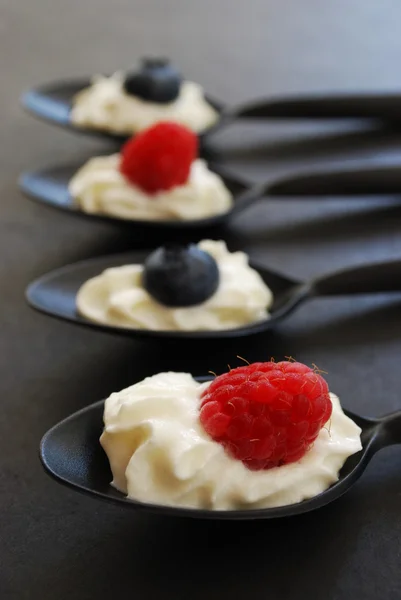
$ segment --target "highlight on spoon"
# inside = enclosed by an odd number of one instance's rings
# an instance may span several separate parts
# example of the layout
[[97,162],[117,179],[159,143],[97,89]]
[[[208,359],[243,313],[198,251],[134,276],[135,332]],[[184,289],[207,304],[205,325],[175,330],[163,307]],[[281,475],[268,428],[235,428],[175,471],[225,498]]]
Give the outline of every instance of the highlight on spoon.
[[[379,419],[367,419],[342,411],[338,398],[329,392],[321,371],[292,361],[246,364],[212,380],[205,378],[195,380],[187,373],[163,373],[150,377],[111,397],[76,413],[50,430],[41,441],[41,457],[46,470],[59,481],[87,493],[131,508],[199,518],[236,519],[272,518],[300,514],[320,507],[338,498],[355,483],[376,451],[387,445],[401,442],[401,412]],[[165,478],[157,476],[167,469],[174,472],[169,486],[165,486]],[[321,454],[327,453],[326,468],[321,471]],[[159,438],[158,421],[166,434]],[[313,423],[325,421],[327,415],[329,421],[318,426]],[[127,430],[124,418],[130,419]],[[146,403],[147,394],[153,399]],[[150,452],[157,447],[161,452]]]

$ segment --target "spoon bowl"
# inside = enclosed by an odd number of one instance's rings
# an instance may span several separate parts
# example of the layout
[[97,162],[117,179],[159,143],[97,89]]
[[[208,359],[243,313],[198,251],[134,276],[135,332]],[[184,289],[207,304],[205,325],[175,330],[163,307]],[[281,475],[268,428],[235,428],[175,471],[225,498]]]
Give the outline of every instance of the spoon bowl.
[[[54,167],[37,171],[23,173],[19,180],[19,185],[22,192],[32,199],[38,201],[42,204],[61,210],[75,216],[86,218],[95,221],[106,222],[121,226],[137,227],[158,230],[178,230],[215,227],[221,225],[238,212],[244,209],[250,201],[250,190],[248,184],[236,177],[221,166],[216,164],[208,164],[209,169],[220,176],[233,196],[233,207],[227,212],[200,219],[182,220],[160,220],[128,219],[102,214],[88,213],[81,209],[69,191],[69,182],[84,164],[78,163],[70,165]],[[251,197],[256,199],[260,192],[255,187]]]
[[[350,412],[344,411],[362,430],[361,438],[362,450],[348,458],[341,469],[338,481],[319,495],[299,503],[275,508],[240,510],[216,510],[196,509],[149,504],[129,499],[110,485],[112,478],[108,460],[99,442],[103,426],[104,401],[100,401],[79,411],[62,421],[47,432],[42,440],[40,448],[40,458],[47,473],[61,483],[93,497],[111,502],[130,509],[143,510],[171,516],[224,520],[244,520],[267,519],[299,515],[319,508],[334,501],[348,491],[362,474],[375,452],[386,446],[401,443],[401,411],[378,419],[361,417]],[[210,378],[197,378],[204,381]]]
[[157,331],[142,329],[133,329],[96,323],[89,320],[79,314],[76,308],[76,296],[81,286],[89,279],[99,274],[108,268],[121,266],[127,264],[141,264],[151,251],[135,251],[127,253],[91,259],[58,269],[34,281],[28,288],[26,294],[28,302],[32,307],[48,315],[68,321],[74,324],[86,326],[103,331],[133,337],[138,337],[180,339],[212,339],[238,337],[260,332],[269,328],[291,308],[289,307],[302,300],[303,290],[299,283],[255,264],[250,265],[260,273],[264,281],[273,292],[275,299],[273,307],[274,317],[239,328],[215,331]]
[[[103,138],[119,143],[123,143],[132,135],[114,133],[110,131],[89,127],[79,126],[72,122],[71,117],[71,112],[75,95],[84,89],[91,85],[91,78],[88,77],[71,80],[54,82],[36,87],[24,93],[21,98],[21,104],[29,113],[38,118],[60,127],[70,130],[75,133]],[[208,103],[218,112],[221,117],[218,123],[205,130],[199,135],[200,141],[210,132],[221,126],[228,117],[225,113],[225,106],[219,101],[207,95],[205,97]]]
[[249,265],[256,270],[273,293],[273,302],[269,318],[237,328],[214,331],[162,331],[128,328],[96,323],[80,315],[76,308],[76,297],[81,286],[89,279],[98,275],[108,268],[131,264],[142,264],[150,251],[136,251],[127,253],[95,258],[69,265],[48,273],[30,284],[25,295],[31,307],[50,316],[65,320],[77,325],[85,326],[106,332],[133,337],[143,337],[159,339],[220,339],[246,336],[270,330],[308,298],[323,296],[330,296],[369,293],[401,292],[401,260],[363,265],[328,274],[307,282],[302,282],[289,278],[251,260]]

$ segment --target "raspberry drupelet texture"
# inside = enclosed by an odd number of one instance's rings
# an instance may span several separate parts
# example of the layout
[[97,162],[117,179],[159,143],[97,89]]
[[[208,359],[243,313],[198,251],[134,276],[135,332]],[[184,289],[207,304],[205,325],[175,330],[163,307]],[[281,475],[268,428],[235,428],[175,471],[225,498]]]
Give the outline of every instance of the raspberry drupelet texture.
[[165,191],[180,185],[184,185],[188,180],[192,163],[196,159],[198,151],[198,140],[196,135],[184,126],[170,122],[161,122],[138,134],[127,142],[122,149],[121,156],[120,171],[129,181],[149,194],[155,194],[161,191]]
[[257,363],[237,368],[217,377],[203,393],[201,399],[200,421],[207,433],[216,441],[222,444],[226,450],[232,457],[242,461],[249,469],[256,470],[268,469],[297,461],[303,457],[310,448],[324,425],[331,418],[332,406],[327,383],[316,371],[301,363],[289,361]]

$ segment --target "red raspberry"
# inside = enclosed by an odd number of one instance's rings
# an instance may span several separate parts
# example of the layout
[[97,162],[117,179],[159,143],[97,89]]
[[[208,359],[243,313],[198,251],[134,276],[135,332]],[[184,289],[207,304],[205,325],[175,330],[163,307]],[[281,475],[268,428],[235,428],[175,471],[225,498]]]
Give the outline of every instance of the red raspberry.
[[198,138],[193,132],[181,125],[170,122],[160,122],[132,138],[122,147],[121,155],[120,172],[131,182],[149,194],[153,194],[163,190],[167,190],[186,183],[189,176],[191,165],[197,156],[198,148]]
[[298,461],[309,450],[322,428],[331,416],[332,406],[326,381],[317,373],[305,365],[297,362],[284,361],[277,363],[271,362],[257,363],[237,368],[217,377],[203,393],[200,415],[200,420],[206,432],[216,441],[222,444],[231,456],[242,461],[249,469],[256,470],[267,469]]

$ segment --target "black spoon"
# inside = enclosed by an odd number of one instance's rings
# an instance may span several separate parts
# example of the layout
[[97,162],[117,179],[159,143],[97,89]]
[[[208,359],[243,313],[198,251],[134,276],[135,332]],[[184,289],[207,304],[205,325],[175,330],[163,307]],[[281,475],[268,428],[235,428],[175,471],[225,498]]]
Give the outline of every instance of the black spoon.
[[[22,106],[33,115],[41,119],[58,126],[69,129],[75,132],[110,139],[119,142],[124,142],[130,135],[119,134],[104,130],[87,127],[79,126],[73,123],[70,118],[74,95],[91,85],[91,78],[81,78],[72,80],[55,82],[39,86],[28,91],[22,95],[21,100]],[[223,104],[207,95],[206,99],[213,108],[219,113],[220,117],[218,124],[214,125],[198,136],[202,139],[208,132],[213,131],[227,122],[241,117],[241,114],[235,114],[235,110],[226,109]]]
[[383,447],[401,443],[401,411],[380,418],[366,418],[344,411],[362,430],[361,438],[362,450],[348,458],[340,472],[338,481],[325,491],[314,497],[299,503],[276,508],[218,511],[164,506],[144,503],[129,499],[109,485],[112,478],[107,457],[100,445],[99,438],[103,429],[103,417],[104,401],[100,401],[77,412],[62,421],[47,432],[41,441],[40,454],[43,465],[47,472],[59,482],[91,496],[133,509],[142,510],[173,516],[209,519],[242,520],[267,519],[297,515],[317,509],[335,500],[345,493],[359,478],[375,453]]
[[[373,96],[371,100],[372,109],[364,114],[362,109],[365,105],[365,99],[363,95],[343,100],[324,98],[318,100],[314,97],[303,99],[290,99],[284,98],[255,100],[238,106],[230,107],[206,94],[207,100],[219,114],[219,119],[217,123],[202,132],[199,136],[202,140],[209,135],[239,119],[301,118],[358,117],[368,117],[381,118],[389,115],[381,114],[381,108],[386,106],[385,96],[382,103],[379,96],[375,101]],[[22,95],[21,102],[24,108],[33,115],[52,124],[66,128],[78,133],[107,138],[119,142],[124,142],[129,136],[110,132],[110,131],[79,126],[71,122],[70,117],[73,99],[75,95],[91,84],[91,79],[87,77],[78,79],[54,82],[36,87]],[[390,104],[396,108],[395,98]],[[343,106],[347,107],[349,102],[350,107],[348,111]],[[326,115],[323,109],[327,104]]]
[[100,274],[107,268],[136,263],[143,263],[149,252],[137,251],[117,255],[95,258],[69,265],[51,272],[31,283],[26,292],[28,303],[34,308],[48,315],[77,324],[112,333],[133,337],[141,336],[150,338],[191,339],[212,339],[240,337],[268,330],[274,326],[306,300],[312,297],[401,291],[401,260],[357,266],[326,275],[307,282],[296,281],[251,261],[251,266],[258,271],[264,281],[272,291],[274,299],[270,318],[245,326],[233,329],[214,331],[156,331],[141,329],[132,329],[95,323],[78,314],[76,307],[76,296],[81,286],[89,279]]
[[159,229],[182,229],[218,226],[245,210],[264,196],[316,197],[340,195],[373,195],[401,193],[401,167],[394,166],[373,168],[363,163],[349,168],[341,169],[306,171],[279,177],[271,176],[269,180],[251,187],[220,166],[213,164],[209,165],[210,169],[221,176],[234,198],[233,206],[227,213],[195,220],[164,220],[166,221],[124,219],[105,215],[85,213],[76,203],[69,193],[68,184],[83,163],[23,173],[19,181],[20,188],[27,196],[49,206],[63,210],[71,214],[95,220],[99,220],[121,225],[128,225]]
[[165,220],[125,219],[107,215],[87,213],[80,208],[69,192],[68,187],[70,181],[77,171],[82,167],[83,163],[55,167],[37,171],[23,173],[18,181],[21,191],[29,197],[51,207],[60,209],[74,215],[94,220],[113,223],[120,226],[126,225],[156,229],[179,229],[215,226],[221,224],[234,214],[241,211],[260,197],[259,185],[249,190],[249,185],[219,166],[209,164],[210,169],[221,176],[226,186],[232,194],[234,199],[233,208],[227,213],[205,218],[192,220]]

